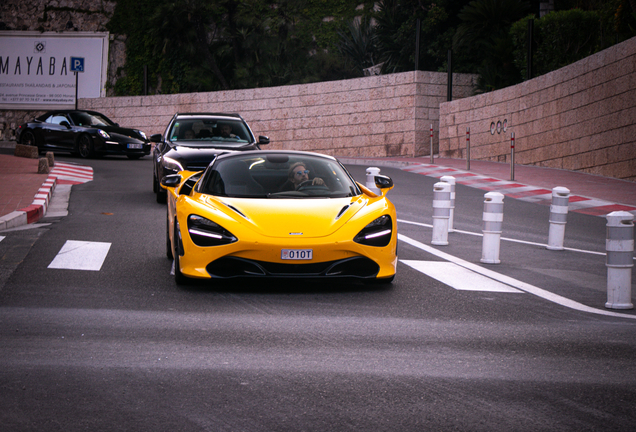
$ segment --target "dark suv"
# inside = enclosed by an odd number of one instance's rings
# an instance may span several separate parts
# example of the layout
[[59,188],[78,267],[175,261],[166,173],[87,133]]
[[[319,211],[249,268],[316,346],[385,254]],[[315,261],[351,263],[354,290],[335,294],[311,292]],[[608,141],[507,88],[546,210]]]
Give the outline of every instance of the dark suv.
[[161,179],[165,176],[185,170],[192,171],[203,171],[218,154],[235,151],[260,150],[260,145],[269,144],[269,138],[265,136],[259,136],[257,141],[245,120],[239,114],[209,113],[176,113],[169,123],[163,135],[159,134],[150,136],[150,141],[156,143],[152,152],[153,160],[153,190],[156,194],[157,203],[166,203],[166,191],[160,185]]

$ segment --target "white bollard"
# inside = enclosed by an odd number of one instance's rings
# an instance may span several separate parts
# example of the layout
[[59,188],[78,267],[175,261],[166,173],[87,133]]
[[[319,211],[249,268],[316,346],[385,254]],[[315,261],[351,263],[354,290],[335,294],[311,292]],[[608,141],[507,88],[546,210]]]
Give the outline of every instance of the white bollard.
[[503,203],[504,195],[498,192],[489,192],[484,195],[483,225],[482,226],[483,237],[481,262],[492,264],[499,264],[500,240],[502,230],[503,214]]
[[607,301],[604,307],[614,309],[633,309],[633,305],[631,301],[632,269],[633,265],[634,239],[634,215],[624,211],[617,211],[606,215],[607,223],[607,229],[606,248],[607,254],[606,258],[607,276]]
[[439,182],[434,185],[433,202],[433,222],[432,245],[448,245],[448,223],[450,215],[450,184],[443,182]]
[[455,197],[455,191],[456,181],[455,177],[451,176],[442,176],[440,179],[441,182],[449,183],[451,187],[450,190],[450,214],[448,228],[448,232],[454,232],[454,219]]
[[567,220],[568,206],[569,202],[570,190],[564,187],[555,187],[552,191],[552,203],[550,208],[549,229],[549,236],[547,249],[552,250],[564,250],[564,243],[565,227]]
[[376,187],[375,180],[375,176],[379,174],[380,172],[380,168],[374,167],[368,167],[366,170],[366,187],[376,194],[376,195],[380,195],[381,193],[380,189]]

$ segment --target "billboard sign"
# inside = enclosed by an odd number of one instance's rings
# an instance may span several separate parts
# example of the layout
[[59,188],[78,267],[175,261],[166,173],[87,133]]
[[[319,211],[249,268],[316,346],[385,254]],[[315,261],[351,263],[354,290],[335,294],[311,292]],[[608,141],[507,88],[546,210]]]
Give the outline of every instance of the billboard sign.
[[[107,81],[108,49],[109,33],[72,32],[63,33],[0,31],[0,109],[27,109],[39,110],[75,108],[76,82],[78,82],[77,94],[78,98],[93,98],[105,96],[105,85]],[[76,81],[76,72],[83,72],[81,79]]]

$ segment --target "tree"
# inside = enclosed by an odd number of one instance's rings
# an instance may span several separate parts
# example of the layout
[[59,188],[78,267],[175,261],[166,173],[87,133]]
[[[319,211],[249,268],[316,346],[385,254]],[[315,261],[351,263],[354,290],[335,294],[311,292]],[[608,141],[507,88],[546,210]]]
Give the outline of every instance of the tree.
[[473,70],[479,74],[478,87],[480,91],[489,91],[513,85],[521,81],[521,76],[519,70],[514,64],[513,43],[509,33],[512,24],[525,16],[529,10],[529,3],[519,0],[473,0],[461,10],[458,16],[462,22],[458,27],[453,39],[453,47],[459,51],[463,51],[471,64],[477,66]]

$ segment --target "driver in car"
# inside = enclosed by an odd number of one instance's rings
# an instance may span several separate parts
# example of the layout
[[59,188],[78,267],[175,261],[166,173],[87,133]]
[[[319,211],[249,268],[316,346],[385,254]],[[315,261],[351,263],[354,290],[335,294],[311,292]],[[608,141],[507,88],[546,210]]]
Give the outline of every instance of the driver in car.
[[298,189],[303,183],[314,185],[325,185],[323,179],[316,177],[311,180],[309,178],[309,171],[303,162],[296,162],[290,167],[288,175],[289,181],[294,184],[294,189]]

